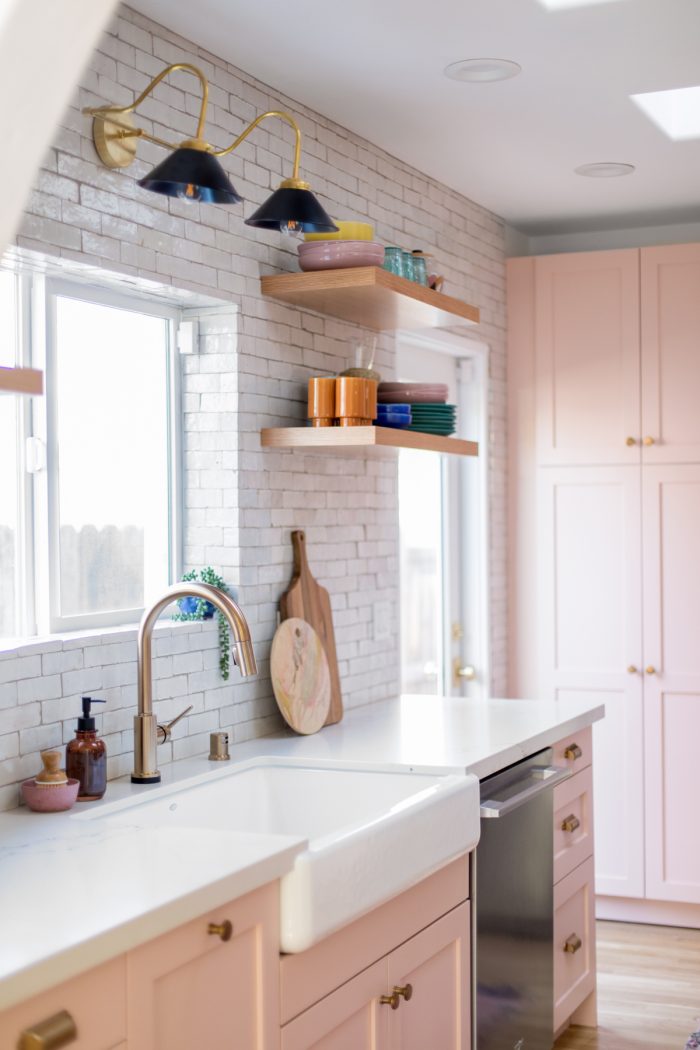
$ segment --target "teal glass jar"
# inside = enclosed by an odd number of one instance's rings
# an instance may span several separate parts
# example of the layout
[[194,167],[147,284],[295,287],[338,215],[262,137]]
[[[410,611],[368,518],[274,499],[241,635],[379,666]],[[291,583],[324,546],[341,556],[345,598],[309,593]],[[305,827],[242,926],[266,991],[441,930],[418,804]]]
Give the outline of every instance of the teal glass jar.
[[399,276],[403,276],[403,252],[399,247],[393,246],[387,246],[385,250],[383,268],[389,272]]
[[422,252],[418,250],[412,251],[413,267],[413,279],[419,284],[427,287],[428,283],[426,259]]
[[414,267],[414,260],[412,252],[404,251],[402,253],[403,271],[402,276],[409,280],[413,281],[415,280]]

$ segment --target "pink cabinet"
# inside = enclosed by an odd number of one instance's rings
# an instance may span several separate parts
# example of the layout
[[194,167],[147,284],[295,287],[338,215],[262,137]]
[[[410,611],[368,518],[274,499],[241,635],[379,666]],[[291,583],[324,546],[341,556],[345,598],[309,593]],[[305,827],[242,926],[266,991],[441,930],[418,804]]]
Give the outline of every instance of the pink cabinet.
[[700,391],[700,355],[697,350],[700,330],[700,244],[684,244],[643,249],[641,253],[641,358],[642,396],[641,431],[644,463],[700,463],[700,413],[697,408]]
[[68,1011],[78,1033],[73,1041],[63,1044],[71,1050],[111,1050],[125,1040],[127,1028],[126,975],[126,957],[121,956],[0,1014],[0,1045],[8,1050],[22,1045],[20,1041],[21,1037],[56,1015]]
[[700,904],[700,837],[697,833],[696,804],[698,797],[698,741],[700,737],[700,545],[697,534],[700,523],[700,465],[649,467],[644,473],[643,496],[645,530],[644,563],[645,620],[644,625],[644,672],[646,803],[646,896],[659,900]]
[[128,954],[128,1050],[193,1050],[196,1046],[254,1050],[270,1050],[278,1045],[279,1029],[278,948],[278,889],[275,883],[178,928]]
[[556,885],[554,889],[554,1032],[560,1028],[595,990],[596,978],[594,884],[593,858],[591,857]]
[[469,890],[467,857],[462,858],[303,953],[281,957],[282,1050],[441,1050],[470,1050]]
[[[542,465],[639,463],[640,393],[639,356],[639,259],[637,251],[626,250],[546,256],[533,260],[535,271],[535,399],[537,460]],[[627,445],[627,438],[635,438],[634,444]]]

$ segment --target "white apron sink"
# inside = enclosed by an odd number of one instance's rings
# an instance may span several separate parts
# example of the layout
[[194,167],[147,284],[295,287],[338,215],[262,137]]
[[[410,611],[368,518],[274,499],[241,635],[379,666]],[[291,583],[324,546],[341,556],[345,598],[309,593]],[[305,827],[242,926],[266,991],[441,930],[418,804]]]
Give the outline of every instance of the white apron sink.
[[190,827],[307,838],[307,848],[297,856],[293,870],[281,879],[281,945],[284,952],[299,952],[402,891],[476,845],[479,835],[479,783],[472,775],[442,775],[372,769],[270,758],[254,760],[140,794],[138,798],[107,804],[77,819],[102,819],[138,827]]

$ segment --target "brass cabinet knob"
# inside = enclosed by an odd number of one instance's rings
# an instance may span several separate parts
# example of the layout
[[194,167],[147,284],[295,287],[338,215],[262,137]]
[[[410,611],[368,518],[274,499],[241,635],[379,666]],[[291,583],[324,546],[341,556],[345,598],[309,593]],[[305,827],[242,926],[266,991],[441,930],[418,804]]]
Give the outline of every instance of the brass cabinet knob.
[[572,743],[567,746],[564,752],[564,758],[571,760],[576,760],[582,757],[582,750],[576,743]]
[[396,990],[390,995],[382,995],[379,1000],[381,1005],[390,1005],[392,1010],[396,1010],[399,1008],[401,999],[399,994]]
[[21,1034],[17,1045],[19,1050],[58,1050],[77,1040],[78,1035],[77,1027],[73,1018],[69,1012],[64,1010],[24,1030]]
[[647,675],[654,675],[657,673],[655,667],[654,667],[650,665],[645,668],[645,671]]
[[232,923],[228,920],[226,920],[220,924],[214,923],[209,923],[207,931],[209,935],[214,935],[219,936],[222,941],[226,942],[231,939],[233,932],[233,928]]
[[453,671],[455,682],[459,682],[460,680],[473,681],[476,677],[476,669],[471,665],[466,665],[462,666],[459,659],[455,659],[453,666]]
[[655,443],[655,439],[650,436],[645,436],[643,439],[643,445],[647,447],[653,446]]
[[572,833],[580,827],[580,820],[573,814],[571,814],[565,818],[561,825],[561,830]]
[[626,439],[626,445],[629,447],[635,446],[637,443],[637,439],[629,435]]
[[630,674],[634,674],[638,673],[638,668],[634,665],[629,665],[627,668],[627,673]]
[[566,953],[575,954],[582,946],[582,939],[577,935],[572,933],[566,940],[564,946],[564,952]]
[[412,984],[408,983],[404,986],[395,986],[393,990],[395,994],[403,998],[408,1002],[412,998],[413,994],[413,989]]

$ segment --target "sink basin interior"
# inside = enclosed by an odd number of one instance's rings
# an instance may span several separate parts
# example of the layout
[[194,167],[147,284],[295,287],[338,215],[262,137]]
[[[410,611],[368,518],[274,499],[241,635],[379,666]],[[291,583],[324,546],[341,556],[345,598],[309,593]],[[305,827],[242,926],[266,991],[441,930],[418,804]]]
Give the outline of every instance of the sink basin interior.
[[185,783],[179,788],[158,789],[158,797],[105,807],[90,816],[146,827],[191,827],[306,837],[311,843],[328,835],[338,836],[340,830],[365,825],[400,809],[435,791],[445,778],[437,775],[277,764],[262,764],[234,771],[193,785]]

